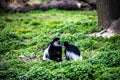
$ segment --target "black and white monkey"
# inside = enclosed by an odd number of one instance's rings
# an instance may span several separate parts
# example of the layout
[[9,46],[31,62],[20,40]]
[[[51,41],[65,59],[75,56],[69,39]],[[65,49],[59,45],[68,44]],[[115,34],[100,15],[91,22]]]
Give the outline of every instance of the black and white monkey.
[[65,55],[67,60],[72,60],[77,61],[78,60],[82,60],[82,57],[78,48],[75,46],[71,44],[70,44],[66,41],[65,41],[63,46],[65,47]]
[[59,62],[62,61],[62,47],[60,43],[60,39],[59,38],[55,38],[54,40],[53,38],[53,41],[49,43],[47,47],[44,52],[43,59],[44,60],[48,60],[48,59]]

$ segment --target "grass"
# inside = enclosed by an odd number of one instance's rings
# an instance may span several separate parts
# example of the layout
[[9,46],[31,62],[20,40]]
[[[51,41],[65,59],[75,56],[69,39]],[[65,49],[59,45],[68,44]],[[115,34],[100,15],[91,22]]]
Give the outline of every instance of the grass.
[[[103,28],[99,27],[96,27],[98,23],[97,22],[97,15],[96,11],[71,11],[52,9],[53,10],[43,11],[32,11],[25,13],[21,13],[15,12],[17,13],[9,12],[7,13],[3,11],[1,11],[0,16],[0,66],[0,76],[2,80],[7,79],[33,79],[37,80],[46,79],[55,79],[53,80],[61,79],[65,79],[69,80],[74,79],[76,80],[81,79],[100,79],[104,80],[111,79],[111,80],[115,79],[119,79],[120,67],[120,61],[119,63],[120,57],[120,50],[119,52],[120,46],[119,47],[120,41],[120,35],[117,35],[110,38],[96,37],[90,37],[86,35],[93,32],[99,31]],[[83,61],[73,62],[75,61],[64,61],[59,63],[50,61],[42,62],[43,51],[47,45],[54,37],[60,37],[61,41],[62,42],[67,41],[77,46],[81,51],[81,53],[83,57]],[[18,57],[21,55],[23,55],[29,59],[34,57],[39,59],[39,61],[37,62],[32,62],[26,63]],[[79,75],[79,74],[83,74],[84,75]],[[64,52],[63,55],[64,57]]]

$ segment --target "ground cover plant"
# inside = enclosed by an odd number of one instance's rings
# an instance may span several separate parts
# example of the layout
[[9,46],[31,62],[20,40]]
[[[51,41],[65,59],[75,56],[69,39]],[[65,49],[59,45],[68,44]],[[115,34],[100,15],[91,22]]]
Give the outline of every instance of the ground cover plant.
[[[97,25],[97,16],[96,11],[71,11],[52,9],[53,10],[45,11],[32,11],[25,13],[20,13],[16,12],[16,13],[11,12],[5,13],[7,12],[0,11],[0,80],[27,80],[25,79],[32,80],[65,80],[98,80],[119,80],[120,78],[120,35],[116,35],[110,38],[96,37],[88,36],[90,33],[99,31],[103,28],[101,27],[96,27]],[[48,43],[55,37],[60,37],[60,38],[62,42],[66,40],[67,41],[77,46],[81,51],[82,57],[83,55],[83,60],[81,61],[66,61],[60,62],[46,61],[42,61],[43,52]],[[36,59],[37,61],[36,62],[32,61],[26,62],[18,56],[22,55],[28,59],[33,60],[31,59]],[[63,52],[63,56],[64,58],[64,54]]]

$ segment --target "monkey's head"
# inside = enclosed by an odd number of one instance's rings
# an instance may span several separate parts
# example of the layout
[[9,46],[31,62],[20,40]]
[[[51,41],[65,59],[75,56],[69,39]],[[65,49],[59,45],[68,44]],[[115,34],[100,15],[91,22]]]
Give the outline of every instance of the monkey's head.
[[60,38],[54,38],[52,42],[53,42],[53,45],[57,47],[61,46],[60,42]]
[[70,45],[69,44],[66,40],[64,43],[64,47],[66,48]]

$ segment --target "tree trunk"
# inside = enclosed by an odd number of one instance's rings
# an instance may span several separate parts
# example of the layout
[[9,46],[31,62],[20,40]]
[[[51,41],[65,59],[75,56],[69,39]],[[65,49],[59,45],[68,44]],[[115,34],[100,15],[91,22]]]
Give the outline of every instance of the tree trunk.
[[[120,25],[118,26],[117,27],[118,24],[116,23],[120,22],[116,20],[119,20],[120,14],[120,0],[97,0],[97,7],[98,17],[98,21],[99,25],[102,25],[106,30],[110,28],[111,26],[112,28],[111,28],[113,32],[117,32],[115,31],[119,32],[120,30],[119,26],[120,27]],[[117,26],[114,26],[116,28],[113,28],[112,23],[113,24]],[[119,31],[118,30],[119,28]]]
[[118,19],[113,21],[108,29],[109,30],[113,32],[118,33],[120,34],[120,18]]

